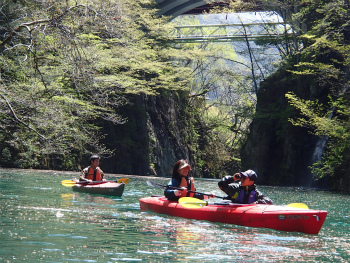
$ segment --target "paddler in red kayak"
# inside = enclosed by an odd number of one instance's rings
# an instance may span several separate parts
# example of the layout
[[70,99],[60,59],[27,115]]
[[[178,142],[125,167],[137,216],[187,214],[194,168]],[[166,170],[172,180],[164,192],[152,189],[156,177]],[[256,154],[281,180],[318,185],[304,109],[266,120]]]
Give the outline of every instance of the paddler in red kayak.
[[90,158],[90,166],[84,168],[80,176],[79,181],[105,181],[103,172],[99,166],[100,158],[98,155],[92,155]]
[[180,189],[173,189],[167,188],[163,191],[166,198],[173,201],[177,201],[181,197],[192,197],[202,199],[214,198],[215,194],[208,195],[204,195],[199,193],[192,193],[187,191],[196,191],[194,185],[194,181],[193,177],[189,177],[189,173],[191,168],[187,160],[181,159],[176,162],[173,168],[172,173],[172,179],[167,185],[171,187],[182,188]]
[[248,171],[236,173],[232,176],[225,176],[218,184],[219,188],[228,195],[227,199],[231,199],[233,203],[251,204],[249,203],[266,204],[272,204],[272,202],[269,198],[264,196],[262,193],[257,190],[255,183],[257,179],[257,174],[252,170],[246,170]]

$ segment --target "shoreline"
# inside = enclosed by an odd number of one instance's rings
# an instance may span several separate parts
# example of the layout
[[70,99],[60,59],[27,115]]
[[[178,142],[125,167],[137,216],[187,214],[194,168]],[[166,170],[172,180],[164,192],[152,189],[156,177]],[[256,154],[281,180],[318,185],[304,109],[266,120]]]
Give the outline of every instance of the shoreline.
[[[37,169],[19,168],[8,168],[0,167],[0,173],[1,171],[1,170],[8,171],[20,171],[37,172],[44,173],[63,174],[77,174],[78,177],[80,174],[80,170],[79,172],[75,171],[70,171],[50,170]],[[170,177],[171,176],[167,177],[154,175],[137,175],[121,174],[117,174],[105,173],[105,175],[108,179],[109,177],[116,178],[126,177],[133,178],[155,178],[159,179],[160,178],[169,179]]]

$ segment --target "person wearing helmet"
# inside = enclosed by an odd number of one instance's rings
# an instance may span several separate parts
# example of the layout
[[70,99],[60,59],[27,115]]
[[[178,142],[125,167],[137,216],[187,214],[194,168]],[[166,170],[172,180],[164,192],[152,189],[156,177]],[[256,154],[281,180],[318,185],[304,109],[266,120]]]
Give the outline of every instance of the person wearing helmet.
[[176,162],[173,168],[172,173],[172,178],[168,184],[168,189],[167,187],[164,191],[165,198],[166,196],[168,200],[177,201],[182,197],[192,197],[200,199],[204,199],[211,198],[215,197],[215,194],[208,195],[204,195],[199,193],[194,193],[190,191],[196,191],[194,185],[194,181],[193,177],[189,177],[189,173],[191,169],[191,167],[187,160],[181,159]]
[[252,170],[246,170],[248,171],[236,173],[232,176],[227,176],[223,177],[221,181],[218,184],[219,188],[229,196],[226,198],[232,200],[232,202],[237,203],[248,204],[252,203],[263,204],[272,204],[272,201],[267,197],[257,190],[255,183],[257,179],[257,174]]
[[80,176],[79,181],[105,181],[103,172],[99,166],[100,158],[98,155],[92,155],[90,158],[90,166],[84,168]]

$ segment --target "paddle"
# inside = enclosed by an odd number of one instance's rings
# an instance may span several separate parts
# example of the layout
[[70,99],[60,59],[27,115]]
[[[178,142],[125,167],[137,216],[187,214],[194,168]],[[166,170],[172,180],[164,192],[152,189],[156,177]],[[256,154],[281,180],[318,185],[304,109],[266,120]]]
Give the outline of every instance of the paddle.
[[[176,187],[165,185],[160,184],[155,182],[147,181],[146,183],[150,186],[158,188],[173,189],[180,189],[178,190],[182,189],[180,187]],[[187,192],[200,194],[203,195],[212,196],[212,194],[198,192],[196,191],[187,190]],[[216,196],[215,197],[224,199],[226,197]],[[194,199],[196,199],[195,197]]]
[[128,178],[121,178],[117,180],[117,183],[124,183],[125,185],[129,183],[130,179]]
[[[183,197],[179,199],[179,203],[186,208],[200,208],[204,206],[208,205],[208,202],[196,198],[190,197]],[[309,209],[308,206],[302,203],[293,203],[286,205],[286,206],[298,208],[305,209]],[[227,204],[226,202],[225,204]]]
[[309,208],[306,204],[300,203],[290,203],[292,204],[287,204],[286,206],[298,208],[305,209],[309,209]]
[[190,197],[181,197],[178,202],[184,207],[187,208],[200,208],[204,206],[207,206],[208,204],[207,202],[196,198]]
[[[205,201],[196,198],[190,197],[183,197],[179,199],[179,203],[185,207],[188,208],[199,208],[207,205],[208,203]],[[181,188],[164,185],[155,182],[147,181],[147,185],[158,188],[178,189],[182,189]],[[303,209],[309,209],[307,205],[302,203],[293,203],[286,205],[286,206],[298,208]],[[197,193],[211,196],[211,194],[207,194],[193,191],[187,191],[190,192]],[[216,196],[215,197],[224,199],[226,197]]]
[[66,186],[67,187],[71,187],[75,185],[76,184],[100,184],[110,182],[114,182],[128,184],[130,179],[128,178],[122,178],[115,181],[91,181],[93,182],[87,181],[78,181],[78,182],[71,180],[65,180],[61,181],[62,185]]

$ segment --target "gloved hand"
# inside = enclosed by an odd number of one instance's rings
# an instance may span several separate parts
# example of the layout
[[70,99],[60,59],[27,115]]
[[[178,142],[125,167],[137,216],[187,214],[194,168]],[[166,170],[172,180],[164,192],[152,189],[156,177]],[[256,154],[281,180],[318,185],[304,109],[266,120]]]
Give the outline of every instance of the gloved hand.
[[233,175],[233,179],[236,180],[241,180],[242,178],[242,174],[240,173],[236,173]]
[[175,196],[182,197],[186,197],[187,195],[187,188],[185,187],[180,188],[182,189],[178,189],[174,190],[174,192]]

